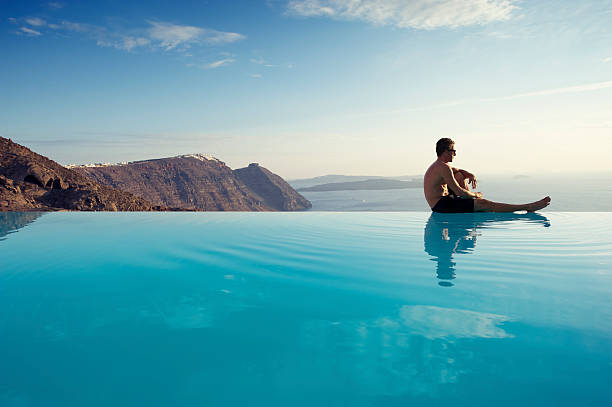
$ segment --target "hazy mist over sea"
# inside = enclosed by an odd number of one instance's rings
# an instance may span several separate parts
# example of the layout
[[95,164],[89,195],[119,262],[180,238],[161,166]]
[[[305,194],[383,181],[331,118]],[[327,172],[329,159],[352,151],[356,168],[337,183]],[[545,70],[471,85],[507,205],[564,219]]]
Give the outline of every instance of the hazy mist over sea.
[[[612,211],[612,173],[599,173],[601,174],[559,175],[552,174],[536,176],[484,176],[480,178],[477,190],[483,193],[485,198],[496,201],[510,203],[525,203],[537,200],[547,195],[551,196],[553,202],[543,211],[561,211],[578,212],[599,211],[608,212]],[[341,191],[319,192],[300,192],[313,203],[312,211],[430,211],[424,198],[422,188],[412,188],[410,189]]]

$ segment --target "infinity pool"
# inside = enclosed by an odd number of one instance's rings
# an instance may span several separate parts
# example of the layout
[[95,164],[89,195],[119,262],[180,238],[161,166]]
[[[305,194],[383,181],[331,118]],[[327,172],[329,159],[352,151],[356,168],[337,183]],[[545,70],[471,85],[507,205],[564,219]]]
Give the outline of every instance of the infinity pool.
[[0,406],[405,406],[409,405],[498,406],[534,405],[601,406],[612,404],[609,388],[612,377],[612,213],[476,214],[434,216],[429,213],[302,213],[0,213]]

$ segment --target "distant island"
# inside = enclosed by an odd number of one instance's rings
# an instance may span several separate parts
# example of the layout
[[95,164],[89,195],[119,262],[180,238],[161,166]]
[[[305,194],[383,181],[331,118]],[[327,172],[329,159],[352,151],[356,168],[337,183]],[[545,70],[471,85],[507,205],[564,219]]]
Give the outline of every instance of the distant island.
[[397,189],[420,188],[423,186],[422,180],[416,180],[404,181],[392,179],[368,179],[368,180],[345,182],[338,182],[322,184],[309,187],[298,188],[297,191],[302,192],[320,192],[333,191],[356,190],[382,190]]
[[233,170],[216,158],[198,154],[193,154],[112,165],[108,164],[74,166],[63,166],[58,163],[6,138],[0,137],[0,211],[49,211],[62,210],[85,211],[295,211],[311,208],[311,203],[280,177],[254,162],[245,168]]
[[421,180],[424,175],[412,175],[390,176],[366,175],[348,175],[330,174],[326,175],[310,178],[293,179],[287,181],[295,190],[324,184],[335,183],[353,182],[360,181],[385,179],[383,180],[395,180],[404,181]]

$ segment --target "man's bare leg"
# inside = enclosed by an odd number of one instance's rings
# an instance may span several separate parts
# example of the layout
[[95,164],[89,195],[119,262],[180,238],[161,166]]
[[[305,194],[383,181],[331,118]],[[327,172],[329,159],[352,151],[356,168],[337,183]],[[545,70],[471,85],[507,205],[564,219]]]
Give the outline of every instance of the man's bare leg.
[[512,212],[525,210],[526,211],[533,212],[541,209],[549,205],[551,200],[548,196],[540,200],[526,204],[508,204],[495,202],[480,198],[474,200],[474,212]]

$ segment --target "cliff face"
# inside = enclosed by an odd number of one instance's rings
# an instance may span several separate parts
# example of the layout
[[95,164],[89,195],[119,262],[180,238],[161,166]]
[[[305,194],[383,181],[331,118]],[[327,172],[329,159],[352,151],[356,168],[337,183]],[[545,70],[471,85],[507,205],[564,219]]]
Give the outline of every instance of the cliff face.
[[305,198],[297,192],[285,181],[281,177],[254,163],[245,168],[234,170],[234,174],[257,195],[262,197],[264,204],[281,211],[294,211],[308,209],[312,207],[311,203]]
[[[222,162],[214,158],[195,154],[176,157],[134,162],[130,164],[89,167],[77,167],[73,169],[100,183],[133,193],[159,205],[187,208],[208,211],[271,211],[296,210],[308,208],[310,203],[301,206],[293,203],[291,193],[278,194],[272,186],[273,182],[286,184],[281,178],[264,169],[270,176],[267,182],[271,187],[265,188],[266,181],[262,179],[254,184],[249,177],[244,178],[236,175],[242,170],[234,171]],[[296,194],[288,184],[286,186]]]
[[95,182],[81,174],[66,168],[55,162],[5,138],[0,137],[0,211],[58,210],[63,209],[83,211],[141,211],[162,210],[166,209],[155,205],[139,197]]

